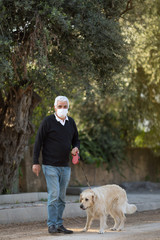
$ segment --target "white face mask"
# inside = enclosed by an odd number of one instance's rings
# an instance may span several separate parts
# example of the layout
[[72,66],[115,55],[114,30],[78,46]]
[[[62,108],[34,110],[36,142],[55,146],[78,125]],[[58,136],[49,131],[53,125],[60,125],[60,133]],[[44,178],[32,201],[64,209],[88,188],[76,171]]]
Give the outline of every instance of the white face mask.
[[63,118],[65,118],[67,116],[68,110],[69,109],[65,109],[61,108],[63,109],[57,109],[57,113],[58,117]]

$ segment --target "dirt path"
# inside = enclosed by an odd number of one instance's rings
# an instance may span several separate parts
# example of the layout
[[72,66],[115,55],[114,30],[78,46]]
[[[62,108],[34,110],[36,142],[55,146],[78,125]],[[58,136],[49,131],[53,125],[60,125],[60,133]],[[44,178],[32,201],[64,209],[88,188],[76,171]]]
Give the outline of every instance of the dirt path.
[[[73,230],[75,233],[69,236],[61,234],[52,235],[48,234],[48,230],[45,222],[37,222],[20,224],[4,225],[0,225],[0,240],[7,240],[12,239],[17,240],[19,239],[38,240],[60,239],[76,239],[80,240],[81,239],[86,240],[93,239],[91,240],[98,239],[107,239],[105,240],[114,239],[128,239],[134,239],[139,240],[143,239],[154,240],[160,240],[160,209],[158,210],[142,212],[138,212],[132,215],[127,215],[127,219],[126,221],[125,228],[122,232],[116,233],[107,232],[101,235],[97,233],[99,229],[99,221],[95,220],[92,225],[90,230],[86,233],[81,233],[82,230],[85,224],[85,218],[65,219],[64,222],[64,226]],[[108,221],[109,228],[113,225],[113,220],[109,216]],[[159,228],[156,227],[159,226]]]

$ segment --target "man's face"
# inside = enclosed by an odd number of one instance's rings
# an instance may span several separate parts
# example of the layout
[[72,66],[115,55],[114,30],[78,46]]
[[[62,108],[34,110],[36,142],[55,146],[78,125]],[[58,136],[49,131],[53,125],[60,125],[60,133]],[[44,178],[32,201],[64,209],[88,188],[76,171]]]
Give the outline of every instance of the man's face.
[[61,101],[57,101],[57,106],[56,107],[54,106],[55,111],[57,116],[62,119],[64,120],[66,118],[62,118],[58,116],[57,111],[59,109],[68,109],[68,106],[67,101],[63,102]]

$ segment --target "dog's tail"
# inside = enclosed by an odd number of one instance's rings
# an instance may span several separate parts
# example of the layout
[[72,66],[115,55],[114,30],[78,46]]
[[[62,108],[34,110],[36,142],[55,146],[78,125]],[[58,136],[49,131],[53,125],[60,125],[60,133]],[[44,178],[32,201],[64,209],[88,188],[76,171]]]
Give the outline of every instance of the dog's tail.
[[126,214],[133,214],[137,209],[136,205],[132,204],[129,204],[127,201],[125,207],[126,208],[125,211]]

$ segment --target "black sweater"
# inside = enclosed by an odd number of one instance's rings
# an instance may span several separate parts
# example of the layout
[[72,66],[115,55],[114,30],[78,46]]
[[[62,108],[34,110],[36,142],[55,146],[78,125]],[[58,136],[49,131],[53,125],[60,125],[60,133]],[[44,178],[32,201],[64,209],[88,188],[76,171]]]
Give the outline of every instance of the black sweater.
[[34,148],[34,155],[33,164],[39,164],[39,157],[41,149],[42,147],[42,164],[46,165],[57,166],[68,166],[70,151],[71,153],[71,145],[74,149],[74,147],[80,147],[80,142],[78,138],[78,133],[76,125],[74,121],[71,117],[68,117],[69,121],[67,119],[64,126],[59,122],[56,120],[55,115],[50,115],[43,120],[39,128],[36,138]]

